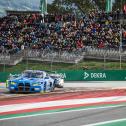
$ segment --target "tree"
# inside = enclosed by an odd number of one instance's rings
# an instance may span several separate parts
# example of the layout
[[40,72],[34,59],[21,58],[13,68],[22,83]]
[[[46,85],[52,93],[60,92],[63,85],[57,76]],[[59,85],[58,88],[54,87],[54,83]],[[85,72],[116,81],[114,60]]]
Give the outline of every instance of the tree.
[[47,4],[47,12],[51,14],[51,13],[55,13],[58,12],[59,8],[58,10],[58,7],[53,4]]
[[94,0],[96,4],[99,8],[101,10],[105,10],[106,6],[106,0]]
[[65,13],[72,13],[73,10],[70,8],[65,7],[57,5],[53,3],[54,4],[50,4],[46,5],[48,6],[48,12],[49,14],[60,13],[58,14]]
[[124,4],[126,4],[126,0],[115,0],[115,3],[113,5],[113,9],[114,11],[118,9],[121,10],[123,9]]
[[77,6],[77,9],[84,13],[86,13],[90,11],[90,10],[95,8],[94,2],[91,0],[54,0],[52,4],[56,6],[56,7],[60,9],[58,9],[60,13],[61,12],[65,11],[68,12],[66,11],[70,12],[74,11],[74,10]]

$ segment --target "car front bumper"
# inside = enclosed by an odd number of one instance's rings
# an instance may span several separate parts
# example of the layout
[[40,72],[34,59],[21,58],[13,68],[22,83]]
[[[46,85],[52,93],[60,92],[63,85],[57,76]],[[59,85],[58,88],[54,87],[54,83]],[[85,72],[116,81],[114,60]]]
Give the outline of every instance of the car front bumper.
[[41,87],[39,86],[27,86],[29,87],[25,86],[18,86],[10,85],[9,87],[9,91],[12,92],[41,92]]

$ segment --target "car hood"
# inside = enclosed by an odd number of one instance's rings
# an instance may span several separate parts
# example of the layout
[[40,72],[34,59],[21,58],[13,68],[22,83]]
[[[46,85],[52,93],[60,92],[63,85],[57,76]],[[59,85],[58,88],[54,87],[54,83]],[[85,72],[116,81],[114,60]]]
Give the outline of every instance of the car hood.
[[18,82],[22,83],[26,82],[24,83],[30,83],[43,82],[45,80],[41,78],[42,79],[38,78],[30,78],[18,77],[20,78],[16,78],[9,81],[12,81],[16,83],[20,83]]

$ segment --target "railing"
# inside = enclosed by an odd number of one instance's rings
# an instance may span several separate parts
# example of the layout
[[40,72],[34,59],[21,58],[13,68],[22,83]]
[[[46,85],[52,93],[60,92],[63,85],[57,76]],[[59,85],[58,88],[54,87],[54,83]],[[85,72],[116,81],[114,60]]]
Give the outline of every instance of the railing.
[[72,63],[76,63],[81,60],[83,60],[83,56],[81,51],[81,55],[80,53],[79,56],[77,52],[73,52],[69,53],[64,51],[65,52],[60,51],[58,52],[51,50],[25,50],[25,59],[28,58],[26,59],[31,60],[46,61],[59,62]]
[[16,64],[20,62],[24,59],[25,60],[43,61],[56,62],[73,63],[77,63],[83,60],[84,59],[97,59],[104,60],[119,61],[121,56],[121,60],[124,61],[126,61],[126,51],[120,52],[119,50],[111,49],[103,49],[93,48],[88,46],[84,48],[82,52],[82,50],[78,50],[73,52],[59,51],[58,52],[51,50],[42,50],[28,49],[17,53],[12,55],[8,54],[0,54],[0,64],[16,65]]
[[121,60],[124,61],[126,61],[126,51],[119,52],[121,51],[114,49],[103,49],[88,47],[86,47],[85,50],[85,54],[84,58],[91,59],[104,59],[104,58],[108,60],[115,61],[117,60],[118,62],[120,60],[120,56],[121,56]]

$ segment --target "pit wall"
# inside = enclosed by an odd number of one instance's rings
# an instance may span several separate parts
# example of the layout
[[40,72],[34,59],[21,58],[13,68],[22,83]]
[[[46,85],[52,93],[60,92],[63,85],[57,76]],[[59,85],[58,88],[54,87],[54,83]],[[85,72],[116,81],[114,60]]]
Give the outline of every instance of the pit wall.
[[[74,71],[72,70],[70,71],[57,71],[57,73],[61,74],[62,78],[64,78],[65,81],[126,81],[126,70],[74,70]],[[0,82],[5,82],[7,79],[10,73],[8,73],[10,72],[0,72]],[[18,72],[14,72],[12,73],[10,74],[19,74]]]

